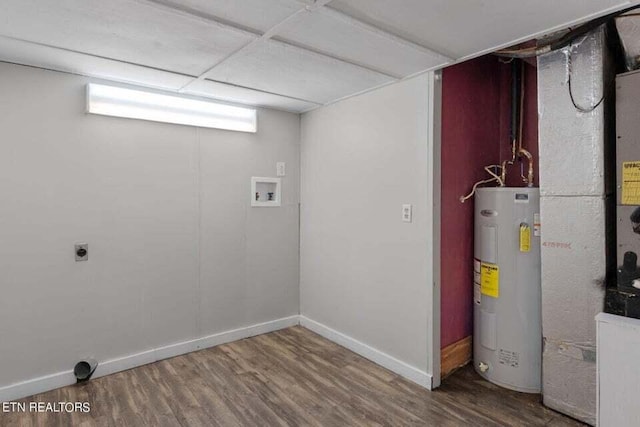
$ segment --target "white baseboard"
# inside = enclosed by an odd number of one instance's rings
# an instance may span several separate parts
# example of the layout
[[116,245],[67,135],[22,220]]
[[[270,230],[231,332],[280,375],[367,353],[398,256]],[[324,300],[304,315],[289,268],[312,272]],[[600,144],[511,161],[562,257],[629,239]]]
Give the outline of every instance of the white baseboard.
[[[195,351],[282,329],[300,324],[326,338],[374,362],[409,380],[428,389],[432,388],[432,379],[431,375],[357,340],[304,316],[293,315],[288,317],[219,333],[192,340],[186,341],[165,346],[111,360],[100,362],[92,378],[97,378],[158,361]],[[0,388],[0,402],[12,401],[66,386],[74,384],[76,380],[72,370],[69,370],[5,386]]]
[[413,382],[430,390],[432,389],[432,375],[397,359],[385,353],[355,339],[313,320],[301,315],[300,318],[300,325],[307,328],[312,331],[368,359]]
[[[192,340],[173,344],[126,356],[116,359],[100,362],[92,378],[100,377],[157,361],[199,350],[282,329],[299,324],[299,315],[294,315],[288,317],[219,333]],[[2,387],[0,387],[0,402],[12,401],[76,383],[76,380],[72,370],[69,370]]]

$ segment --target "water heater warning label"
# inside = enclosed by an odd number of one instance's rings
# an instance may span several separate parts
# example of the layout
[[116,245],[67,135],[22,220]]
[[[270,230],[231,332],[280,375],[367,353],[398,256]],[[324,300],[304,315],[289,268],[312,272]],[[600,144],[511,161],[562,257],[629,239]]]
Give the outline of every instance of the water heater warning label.
[[498,354],[498,360],[500,364],[505,365],[512,367],[519,367],[519,353],[517,352],[507,350],[503,349],[499,349]]
[[496,298],[500,297],[499,296],[499,269],[498,265],[482,262],[481,265],[481,272],[480,276],[481,282],[481,294],[489,296]]

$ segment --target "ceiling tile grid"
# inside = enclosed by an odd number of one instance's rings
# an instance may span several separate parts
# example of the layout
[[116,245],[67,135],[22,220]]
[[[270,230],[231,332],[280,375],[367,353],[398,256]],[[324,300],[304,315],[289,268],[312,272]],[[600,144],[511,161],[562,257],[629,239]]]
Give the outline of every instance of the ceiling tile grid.
[[328,8],[322,8],[315,13],[303,15],[295,22],[278,34],[277,38],[287,43],[293,44],[343,60],[352,62],[397,78],[402,78],[430,68],[437,67],[451,61],[451,59],[410,42],[381,31],[372,26],[357,21],[343,14],[335,12]]
[[0,60],[25,64],[252,105],[258,105],[298,112],[307,110],[429,70],[521,41],[637,3],[623,0],[456,0],[242,0],[4,0],[0,4]]
[[179,0],[147,0],[155,3],[196,15],[213,18],[221,22],[256,32],[265,32],[299,10],[304,8],[306,4],[297,0]]
[[3,0],[0,4],[0,16],[3,16],[0,26],[0,34],[24,40],[36,42],[103,57],[184,74],[197,74],[205,70],[213,60],[220,59],[254,39],[254,35],[193,16],[173,13],[148,3],[129,0],[59,0],[55,1],[37,0]]
[[0,36],[0,58],[7,62],[26,65],[59,71],[96,77],[118,82],[167,90],[176,91],[191,80],[189,76],[148,68],[143,66],[120,62],[66,50]]
[[489,50],[493,50],[559,27],[566,27],[578,20],[628,5],[633,2],[622,0],[428,0],[333,0],[328,7],[386,31],[393,33],[419,44],[458,59]]
[[238,102],[239,97],[246,103],[257,106],[274,108],[286,111],[297,112],[309,110],[319,106],[320,104],[285,96],[278,95],[267,92],[244,87],[226,84],[209,80],[198,80],[183,92],[190,94],[205,97],[215,94],[214,98],[232,102]]
[[392,81],[391,77],[360,67],[274,40],[265,40],[240,54],[220,64],[208,77],[214,80],[231,83],[275,93],[283,93],[298,98],[320,103],[326,103],[341,97]]

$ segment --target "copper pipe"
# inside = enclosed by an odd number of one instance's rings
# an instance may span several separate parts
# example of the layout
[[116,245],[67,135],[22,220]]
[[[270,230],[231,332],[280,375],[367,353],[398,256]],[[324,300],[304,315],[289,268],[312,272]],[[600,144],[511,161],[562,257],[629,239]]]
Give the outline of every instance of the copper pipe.
[[528,176],[526,181],[528,186],[529,187],[533,187],[533,179],[534,171],[533,173],[534,168],[533,163],[534,163],[533,158],[530,152],[523,148],[519,149],[518,154],[523,156],[527,158],[528,160]]
[[504,186],[506,183],[506,166],[514,164],[516,158],[526,157],[528,161],[528,174],[526,178],[521,174],[523,182],[527,183],[527,187],[532,187],[534,182],[534,162],[532,154],[523,147],[523,134],[524,112],[525,82],[525,78],[526,68],[524,62],[521,62],[520,86],[519,113],[519,120],[517,134],[513,135],[514,138],[512,142],[512,158],[508,161],[506,160],[502,162],[501,173],[501,180]]
[[501,186],[505,186],[506,181],[506,168],[507,162],[506,160],[502,162],[501,167]]

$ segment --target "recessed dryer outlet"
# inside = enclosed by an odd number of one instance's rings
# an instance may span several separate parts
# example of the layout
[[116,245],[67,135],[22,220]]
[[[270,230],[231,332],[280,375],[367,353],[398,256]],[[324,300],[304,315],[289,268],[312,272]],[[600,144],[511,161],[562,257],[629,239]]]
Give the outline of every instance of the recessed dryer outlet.
[[281,204],[281,178],[263,177],[251,177],[251,206],[256,207],[279,207]]

